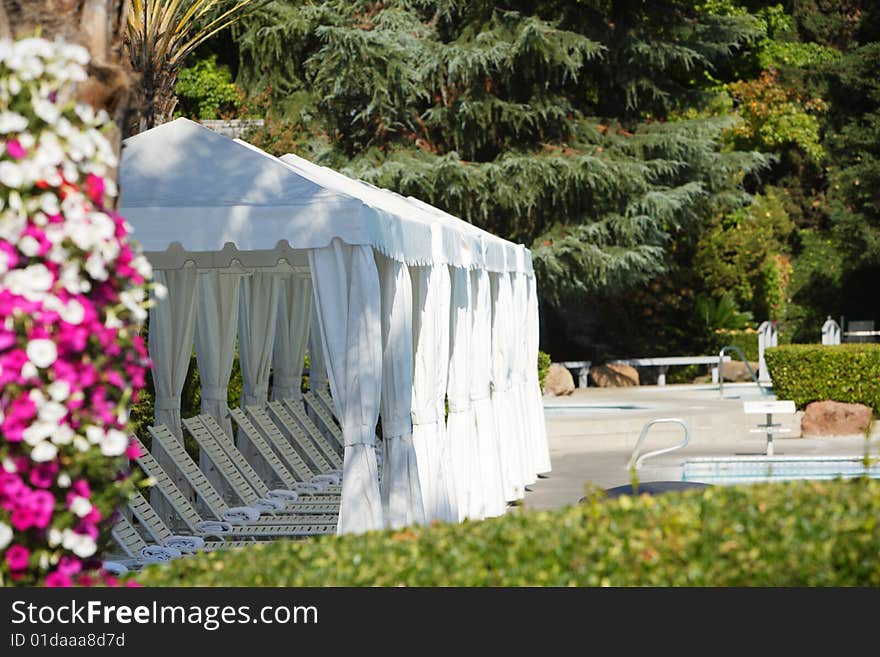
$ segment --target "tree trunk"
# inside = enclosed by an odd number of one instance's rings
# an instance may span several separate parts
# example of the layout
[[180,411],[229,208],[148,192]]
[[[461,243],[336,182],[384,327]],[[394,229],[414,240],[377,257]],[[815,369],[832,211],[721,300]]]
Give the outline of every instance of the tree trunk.
[[119,153],[123,131],[131,111],[131,77],[126,62],[123,41],[127,26],[129,0],[0,0],[0,38],[17,38],[36,35],[49,39],[60,37],[67,41],[82,45],[90,52],[91,59],[88,69],[89,79],[80,84],[77,93],[78,99],[92,105],[96,110],[105,109],[116,123],[116,130],[108,137]]

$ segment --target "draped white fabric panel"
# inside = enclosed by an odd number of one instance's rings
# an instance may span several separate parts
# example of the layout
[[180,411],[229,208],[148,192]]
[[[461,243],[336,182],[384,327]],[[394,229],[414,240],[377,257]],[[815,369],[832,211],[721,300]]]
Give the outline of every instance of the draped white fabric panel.
[[446,441],[445,398],[449,358],[449,317],[451,286],[449,270],[445,265],[412,268],[414,312],[413,329],[415,348],[412,413],[414,442],[427,520],[456,521],[458,513],[454,498],[454,486],[449,477],[450,464]]
[[313,311],[317,318],[331,390],[345,442],[343,480],[338,528],[339,533],[355,533],[384,528],[375,450],[375,433],[380,407],[382,368],[381,296],[377,269],[371,247],[349,245],[335,238],[328,247],[312,250],[309,255],[313,289]]
[[311,280],[304,277],[284,277],[281,282],[282,287],[278,309],[275,342],[272,358],[273,376],[273,384],[271,394],[273,400],[294,399],[301,399],[301,382],[303,365],[308,342],[312,302]]
[[386,528],[394,528],[425,523],[425,514],[415,450],[413,444],[413,431],[411,414],[413,381],[412,286],[408,266],[376,253],[382,299],[381,308],[383,367],[382,373],[381,418],[383,437],[383,476],[380,486]]
[[512,355],[509,350],[513,343],[512,334],[512,297],[510,279],[507,274],[491,274],[492,288],[492,398],[495,416],[499,455],[502,471],[506,501],[522,499],[524,492],[518,433],[521,429],[517,420],[517,413],[512,393],[511,382]]
[[479,474],[479,453],[473,431],[474,423],[474,413],[470,395],[471,349],[472,320],[470,279],[468,270],[460,268],[452,268],[452,290],[450,320],[450,354],[447,393],[449,412],[447,419],[448,448],[452,464],[452,478],[455,489],[455,498],[459,522],[469,517],[480,518],[479,501],[471,499]]
[[539,347],[539,314],[536,283],[535,277],[528,277],[527,282],[527,294],[528,298],[527,313],[527,363],[536,365],[526,367],[527,381],[526,390],[527,406],[531,411],[530,433],[533,441],[535,472],[542,474],[549,473],[552,468],[547,438],[542,396],[537,369],[537,358]]
[[[520,455],[521,479],[524,485],[535,483],[537,479],[536,465],[534,460],[533,435],[531,430],[532,412],[526,392],[527,370],[528,306],[528,297],[525,277],[515,273],[510,273],[512,296],[510,334],[512,341],[508,351],[511,363],[511,392],[516,413],[518,449]],[[537,369],[536,359],[531,368]]]
[[[235,354],[236,328],[239,298],[240,274],[228,274],[218,270],[209,270],[198,275],[196,306],[195,348],[201,387],[201,412],[212,416],[231,438],[232,428],[228,413],[227,392]],[[229,492],[222,477],[215,471],[206,455],[200,453],[200,467],[214,486],[224,494]]]
[[[242,390],[241,407],[265,404],[268,400],[268,389],[276,327],[276,320],[281,293],[281,279],[275,275],[258,272],[242,279],[241,283],[238,332],[239,354],[242,376]],[[255,469],[264,479],[269,477],[268,467],[249,442],[240,436],[238,442],[243,454]]]
[[484,270],[475,270],[472,275],[472,335],[471,346],[472,354],[470,376],[470,395],[474,413],[473,433],[476,439],[479,455],[479,477],[473,489],[474,496],[471,500],[475,505],[468,514],[472,517],[494,517],[503,514],[506,509],[503,481],[499,457],[498,440],[491,389],[492,339],[492,316],[490,274]]
[[[197,272],[192,266],[175,270],[154,272],[154,282],[164,285],[167,290],[166,298],[157,301],[150,309],[148,343],[149,354],[152,360],[152,373],[155,391],[154,420],[155,425],[166,425],[179,441],[183,441],[181,421],[181,396],[191,358],[196,320],[196,294]],[[152,449],[154,455],[161,464],[177,475],[173,477],[180,488],[187,494],[191,493],[190,487],[176,469],[162,449],[155,443]],[[172,510],[164,503],[162,496],[155,492],[150,496],[156,510],[167,520],[174,518]]]
[[310,387],[313,389],[318,389],[326,386],[328,380],[323,348],[321,340],[318,316],[312,311],[310,319],[309,338],[308,343],[309,359]]

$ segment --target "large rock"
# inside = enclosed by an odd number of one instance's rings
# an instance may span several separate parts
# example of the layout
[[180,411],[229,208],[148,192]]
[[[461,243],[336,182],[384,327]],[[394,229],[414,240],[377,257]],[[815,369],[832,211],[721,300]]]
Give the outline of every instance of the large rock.
[[637,369],[629,365],[617,364],[606,364],[590,368],[590,375],[594,383],[598,387],[621,387],[636,386],[640,385],[639,376]]
[[831,401],[819,401],[808,404],[801,422],[802,435],[806,437],[811,436],[856,435],[864,434],[870,425],[872,417],[872,409],[866,405]]
[[573,377],[570,371],[562,365],[556,364],[551,364],[546,375],[544,387],[544,394],[550,394],[558,396],[572,394],[575,388]]
[[[749,382],[753,381],[744,361],[733,361],[723,362],[721,369],[725,382]],[[759,368],[759,363],[755,362],[748,363],[757,377]]]

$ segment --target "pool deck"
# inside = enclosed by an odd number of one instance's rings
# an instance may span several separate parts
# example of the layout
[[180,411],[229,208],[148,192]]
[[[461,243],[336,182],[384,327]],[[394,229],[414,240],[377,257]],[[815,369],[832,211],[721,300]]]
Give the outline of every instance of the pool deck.
[[[568,397],[544,396],[545,416],[553,470],[549,476],[530,486],[524,501],[525,508],[551,509],[575,503],[583,496],[589,484],[603,488],[629,483],[630,477],[626,466],[643,425],[651,419],[676,416],[686,421],[691,429],[691,443],[686,448],[648,460],[638,475],[642,481],[676,479],[684,459],[705,456],[724,456],[765,454],[765,435],[749,433],[765,417],[743,414],[743,400],[761,399],[754,384],[724,384],[725,399],[720,399],[717,385],[690,385],[644,386],[625,388],[579,388]],[[806,438],[800,436],[800,417],[799,413],[792,416],[774,416],[774,422],[782,422],[792,433],[774,436],[775,454],[784,456],[819,455],[863,456],[867,443],[863,436],[845,436]],[[650,450],[675,444],[681,435],[681,428],[673,425],[657,425],[646,441],[644,449]],[[880,432],[879,428],[870,439],[871,454],[880,456]]]

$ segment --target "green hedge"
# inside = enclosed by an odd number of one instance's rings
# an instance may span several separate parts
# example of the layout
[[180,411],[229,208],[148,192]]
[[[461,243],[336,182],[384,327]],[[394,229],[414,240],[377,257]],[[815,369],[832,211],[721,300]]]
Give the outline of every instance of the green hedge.
[[537,364],[540,389],[543,390],[547,373],[551,364],[551,357],[546,353],[539,350]]
[[166,565],[148,567],[137,578],[150,586],[505,586],[879,586],[880,574],[880,481],[862,479],[849,481],[805,481],[737,487],[715,487],[683,493],[604,500],[594,495],[585,503],[551,512],[520,511],[492,520],[339,537],[331,536],[297,542],[283,541],[181,559]]
[[793,400],[800,409],[812,401],[827,400],[864,404],[872,407],[876,414],[880,409],[880,344],[846,344],[833,346],[817,345],[786,345],[768,349],[764,355],[773,383],[776,398]]

